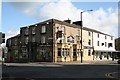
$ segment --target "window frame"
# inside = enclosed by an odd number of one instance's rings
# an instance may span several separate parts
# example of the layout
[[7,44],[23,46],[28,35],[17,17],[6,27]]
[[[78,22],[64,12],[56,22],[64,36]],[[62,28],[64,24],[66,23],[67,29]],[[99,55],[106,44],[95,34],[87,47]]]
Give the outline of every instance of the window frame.
[[41,42],[42,44],[46,43],[46,39],[45,35],[42,35],[41,38]]
[[41,33],[46,33],[46,27],[47,26],[43,25],[41,27]]

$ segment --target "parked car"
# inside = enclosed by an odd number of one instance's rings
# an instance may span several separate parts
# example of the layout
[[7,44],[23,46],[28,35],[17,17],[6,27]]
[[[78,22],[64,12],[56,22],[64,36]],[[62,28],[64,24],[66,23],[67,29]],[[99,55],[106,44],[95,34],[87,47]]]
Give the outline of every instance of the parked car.
[[118,59],[118,64],[120,64],[120,59]]

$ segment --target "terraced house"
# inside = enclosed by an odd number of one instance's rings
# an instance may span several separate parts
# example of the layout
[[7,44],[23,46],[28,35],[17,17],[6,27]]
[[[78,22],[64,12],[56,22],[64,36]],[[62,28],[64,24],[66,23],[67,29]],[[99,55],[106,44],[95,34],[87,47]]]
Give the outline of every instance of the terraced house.
[[[81,24],[81,23],[82,22],[78,21],[71,23],[71,20],[68,20],[62,21],[54,19],[51,19],[46,21],[32,25],[27,26],[25,27],[21,27],[20,32],[20,34],[11,38],[8,39],[6,45],[8,48],[8,53],[6,61],[9,62],[28,62],[45,61],[56,62],[61,61],[59,62],[72,61],[80,61],[82,57],[83,60],[89,60],[100,59],[102,54],[101,54],[100,50],[98,53],[98,49],[96,41],[98,42],[98,41],[96,37],[95,38],[96,34],[102,35],[107,37],[107,36],[112,38],[112,40],[109,45],[109,51],[110,51],[112,55],[114,50],[115,52],[114,45],[114,40],[113,36],[105,34],[101,32],[91,29],[84,27],[82,29]],[[106,43],[101,41],[100,40],[99,45],[105,46],[108,44]],[[82,41],[81,38],[81,28],[82,30]],[[100,48],[104,50],[104,52],[105,52],[104,48]],[[107,53],[106,53],[106,55],[111,55]],[[110,58],[113,56],[107,56]],[[81,42],[83,43],[81,46]],[[83,53],[81,56],[81,52]],[[107,43],[107,38],[106,41]],[[102,44],[104,43],[105,45]],[[108,49],[107,47],[106,50]],[[82,49],[81,47],[82,45]],[[97,55],[97,59],[96,57]],[[106,59],[108,59],[107,57]],[[95,53],[97,54],[94,54]]]

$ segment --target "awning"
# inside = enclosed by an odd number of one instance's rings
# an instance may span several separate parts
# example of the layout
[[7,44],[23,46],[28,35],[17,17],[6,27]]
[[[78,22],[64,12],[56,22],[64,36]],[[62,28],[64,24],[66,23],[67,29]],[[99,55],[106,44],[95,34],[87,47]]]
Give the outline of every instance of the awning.
[[120,51],[112,50],[93,50],[96,52],[113,52],[120,53]]

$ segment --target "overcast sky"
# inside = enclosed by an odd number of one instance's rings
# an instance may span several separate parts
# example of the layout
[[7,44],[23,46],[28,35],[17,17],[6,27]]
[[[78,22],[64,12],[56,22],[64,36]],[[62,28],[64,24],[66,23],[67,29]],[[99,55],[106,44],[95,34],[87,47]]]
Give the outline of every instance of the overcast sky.
[[51,0],[52,1],[46,2],[2,2],[2,24],[1,31],[6,33],[6,38],[8,38],[17,34],[19,34],[20,28],[21,27],[23,27],[40,22],[53,18],[60,20],[65,20],[69,18],[70,19],[73,21],[81,20],[80,19],[80,12],[86,10],[92,9],[95,10],[91,12],[87,12],[83,13],[83,26],[98,30],[105,33],[115,36],[116,39],[118,36],[118,2],[74,2],[69,0],[63,1],[65,0],[56,0],[55,2]]

